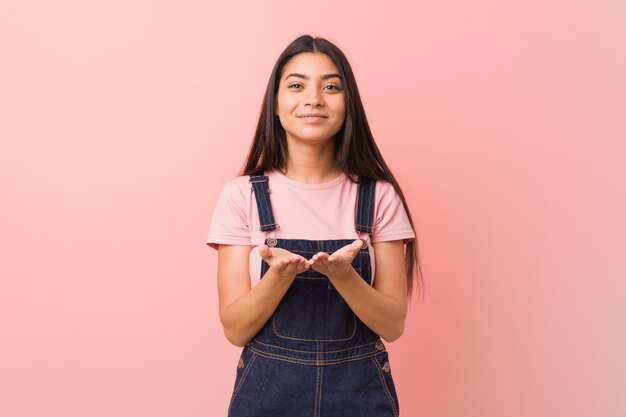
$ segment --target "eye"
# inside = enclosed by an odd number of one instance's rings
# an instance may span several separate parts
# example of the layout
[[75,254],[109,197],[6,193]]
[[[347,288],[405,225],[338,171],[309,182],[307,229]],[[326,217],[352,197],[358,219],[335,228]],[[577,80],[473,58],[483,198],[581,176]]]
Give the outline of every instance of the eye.
[[[330,87],[331,90],[333,90],[337,91],[341,89],[340,87],[334,84],[328,84],[323,88]],[[298,82],[293,82],[287,86],[287,88],[298,87],[302,87],[302,84]]]

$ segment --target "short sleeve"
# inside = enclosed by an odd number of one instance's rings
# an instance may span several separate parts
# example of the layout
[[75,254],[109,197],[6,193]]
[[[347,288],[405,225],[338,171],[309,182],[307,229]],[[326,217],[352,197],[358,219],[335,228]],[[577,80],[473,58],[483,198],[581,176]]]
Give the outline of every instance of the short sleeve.
[[226,183],[219,197],[214,211],[212,217],[206,244],[212,248],[217,249],[219,244],[244,245],[251,245],[251,234],[248,220],[246,214],[246,202],[245,197],[234,182],[231,181]]
[[392,184],[386,181],[380,180],[377,183],[377,194],[376,198],[377,202],[375,213],[374,230],[371,236],[372,243],[377,242],[396,240],[404,239],[404,244],[415,238],[415,234],[410,222],[402,201],[400,197],[396,192]]

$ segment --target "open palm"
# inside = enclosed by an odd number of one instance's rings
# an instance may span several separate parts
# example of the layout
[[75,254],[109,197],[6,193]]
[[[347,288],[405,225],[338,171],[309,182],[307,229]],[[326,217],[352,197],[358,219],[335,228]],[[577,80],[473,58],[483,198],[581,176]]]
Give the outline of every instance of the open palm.
[[351,263],[361,248],[363,243],[362,239],[358,239],[351,243],[341,248],[334,252],[330,255],[325,252],[320,252],[313,256],[312,260],[309,260],[311,268],[327,276],[334,275],[340,275],[349,272],[352,267]]
[[306,270],[310,267],[309,261],[305,258],[282,248],[270,247],[264,244],[259,251],[260,256],[267,262],[270,267],[274,269],[280,274],[286,276],[293,276]]

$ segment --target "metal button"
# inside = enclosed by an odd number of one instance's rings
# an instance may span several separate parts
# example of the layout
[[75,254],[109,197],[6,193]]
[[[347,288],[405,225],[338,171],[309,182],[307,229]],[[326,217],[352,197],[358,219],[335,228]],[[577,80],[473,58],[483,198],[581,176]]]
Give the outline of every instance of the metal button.
[[378,340],[375,345],[376,349],[380,350],[384,350],[384,348],[385,348],[383,343],[381,342],[383,341]]
[[239,359],[238,368],[243,368],[244,366],[243,358],[241,358]]
[[382,368],[385,372],[389,372],[390,370],[390,366],[389,362],[385,362],[385,363]]

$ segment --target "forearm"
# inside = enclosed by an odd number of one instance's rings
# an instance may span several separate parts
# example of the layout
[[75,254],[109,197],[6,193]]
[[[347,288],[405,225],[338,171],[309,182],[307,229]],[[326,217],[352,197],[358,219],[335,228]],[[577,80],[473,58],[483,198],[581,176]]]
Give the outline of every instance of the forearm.
[[387,341],[391,342],[400,337],[403,333],[407,310],[407,306],[406,302],[401,301],[382,293],[371,286],[364,280],[359,275],[354,268],[351,268],[349,273],[345,276],[329,276],[329,278],[337,290],[358,318],[373,331]]
[[254,337],[263,326],[269,319],[293,281],[293,279],[286,279],[280,276],[271,269],[269,269],[257,285],[244,295],[224,308],[221,319],[227,339],[232,343],[241,347]]

